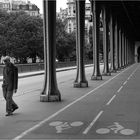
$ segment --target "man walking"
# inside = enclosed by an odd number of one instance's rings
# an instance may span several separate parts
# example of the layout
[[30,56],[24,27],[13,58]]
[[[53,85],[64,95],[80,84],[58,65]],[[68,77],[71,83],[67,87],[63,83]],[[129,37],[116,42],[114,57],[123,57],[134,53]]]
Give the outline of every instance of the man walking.
[[13,101],[12,96],[13,98],[13,93],[16,93],[17,92],[18,82],[18,70],[16,66],[14,66],[14,64],[10,62],[10,58],[11,57],[8,56],[4,57],[3,61],[5,65],[3,69],[3,82],[2,87],[3,91],[3,95],[6,101],[6,112],[7,112],[6,116],[14,115],[13,114],[13,113],[17,108],[18,110],[18,108],[17,104]]

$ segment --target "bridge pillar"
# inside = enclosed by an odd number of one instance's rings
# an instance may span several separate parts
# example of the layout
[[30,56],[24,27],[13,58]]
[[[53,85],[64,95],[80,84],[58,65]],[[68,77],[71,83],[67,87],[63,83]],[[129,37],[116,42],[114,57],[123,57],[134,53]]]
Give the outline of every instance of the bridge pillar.
[[127,60],[127,46],[128,44],[127,39],[127,35],[125,38],[125,65],[127,66],[128,65]]
[[128,58],[127,56],[128,61],[128,65],[130,65],[130,40],[128,38]]
[[135,62],[135,43],[133,39],[132,44],[132,64],[136,63]]
[[119,58],[119,32],[117,19],[116,18],[115,27],[115,45],[116,59],[116,68],[118,71],[120,67]]
[[107,76],[111,75],[110,71],[109,70],[109,62],[108,58],[109,52],[109,25],[108,27],[109,23],[109,15],[108,10],[106,5],[104,5],[103,8],[103,48],[104,52],[103,50],[104,54],[104,65],[103,74],[101,75],[106,75]]
[[126,42],[125,31],[124,33],[124,59],[123,57],[124,61],[124,68],[126,66],[125,59],[125,46]]
[[112,14],[112,13],[111,11],[110,18],[110,45],[111,59],[111,64],[110,71],[112,72],[116,72],[115,61],[115,32],[114,29],[115,31],[114,27],[115,29],[114,24],[114,18]]
[[132,60],[131,56],[132,58],[131,53],[131,41],[129,39],[129,58],[128,56],[129,60],[129,65],[131,65],[131,61]]
[[123,68],[122,67],[122,37],[121,28],[119,28],[119,62],[120,66],[119,69]]
[[76,80],[74,82],[74,87],[88,87],[88,83],[85,76],[84,61],[84,41],[85,25],[85,0],[79,1],[81,0],[76,0],[76,24],[77,28],[76,33],[76,47],[77,63],[77,71]]
[[126,50],[127,52],[126,48],[127,42],[126,40],[127,40],[126,36],[126,32],[125,31],[124,42],[124,66],[126,67],[127,66],[126,57]]
[[124,48],[125,44],[123,43],[125,43],[124,38],[124,32],[122,32],[122,68],[124,68]]
[[44,59],[45,71],[45,75],[44,86],[40,96],[40,100],[41,102],[54,101],[61,101],[61,96],[57,86],[56,75],[55,57],[56,53],[56,0],[51,1],[49,0],[43,0],[44,16]]
[[128,53],[129,58],[128,56],[129,64],[133,64],[134,62],[135,55],[134,54],[134,41],[131,39],[129,39]]
[[127,65],[129,65],[129,41],[127,37],[127,42],[126,51],[127,49],[126,53]]
[[94,51],[92,52],[94,52],[93,56],[94,62],[94,66],[93,73],[91,77],[91,80],[102,80],[102,76],[100,72],[100,65],[99,58],[99,54],[100,42],[99,44],[100,40],[100,15],[101,9],[99,1],[94,1],[94,5],[93,2],[93,0],[90,0],[92,4],[90,4],[94,7],[92,8],[93,10],[92,12],[93,18],[92,22],[93,20],[93,47]]

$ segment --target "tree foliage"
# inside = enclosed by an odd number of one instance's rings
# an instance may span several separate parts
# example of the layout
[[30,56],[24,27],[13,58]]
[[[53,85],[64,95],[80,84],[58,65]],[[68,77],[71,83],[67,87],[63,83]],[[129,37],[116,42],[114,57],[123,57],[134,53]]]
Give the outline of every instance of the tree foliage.
[[9,55],[12,57],[14,57],[24,63],[27,61],[27,58],[31,58],[34,60],[36,60],[36,56],[42,57],[43,49],[43,23],[42,19],[38,17],[30,16],[23,12],[12,13],[8,13],[0,11],[0,55]]
[[66,30],[66,23],[61,21],[60,19],[57,19],[56,30],[56,50],[57,56],[56,56],[58,60],[63,61],[65,61],[65,59],[69,59],[73,58],[75,54],[74,54],[76,46],[76,38],[74,33],[67,33]]
[[[25,60],[22,58],[32,58],[33,62],[36,62],[36,56],[38,56],[42,58],[43,50],[43,24],[42,19],[41,19],[37,17],[25,15],[21,15],[15,22],[16,34],[17,32],[18,40],[18,44],[20,45],[16,45],[13,49],[16,50],[15,54],[13,55],[20,57],[18,58]],[[22,53],[25,51],[26,51],[23,56]]]
[[76,47],[75,43],[76,45],[75,39],[75,35],[73,34],[65,34],[65,36],[61,37],[57,40],[57,58],[62,61],[65,61],[65,59],[70,59],[74,57],[75,47],[76,49],[75,45]]
[[[36,62],[36,57],[38,57],[42,59],[44,58],[43,31],[43,21],[44,20],[39,17],[31,16],[28,15],[24,12],[19,12],[9,13],[1,11],[0,12],[0,57],[4,55],[9,55],[19,61],[19,63],[27,63],[27,58],[31,58],[32,62]],[[57,59],[63,61],[68,58],[73,57],[75,54],[75,35],[73,34],[68,34],[65,29],[66,25],[66,22],[62,22],[59,18],[56,21],[56,41]]]

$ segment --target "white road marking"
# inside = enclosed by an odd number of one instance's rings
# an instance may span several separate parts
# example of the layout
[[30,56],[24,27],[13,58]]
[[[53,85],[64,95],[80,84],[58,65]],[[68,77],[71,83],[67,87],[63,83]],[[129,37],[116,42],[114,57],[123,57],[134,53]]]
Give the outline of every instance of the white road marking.
[[122,85],[118,90],[117,93],[119,93],[123,87]]
[[126,81],[122,84],[124,85],[129,81]]
[[91,128],[96,122],[102,114],[103,112],[104,111],[100,111],[98,114],[93,120],[88,127],[84,130],[83,134],[87,134]]
[[128,78],[128,80],[132,77],[138,68],[140,66],[137,66],[137,67]]
[[131,129],[126,129],[128,128],[125,129],[122,125],[117,122],[114,122],[114,124],[106,127],[107,128],[103,127],[105,128],[100,128],[96,130],[96,133],[101,134],[106,134],[111,132],[109,131],[113,131],[115,135],[116,134],[119,133],[125,135],[129,136],[127,135],[132,135],[136,132],[135,131]]
[[80,121],[70,122],[72,123],[68,122],[55,121],[55,122],[48,123],[50,124],[48,125],[55,127],[56,131],[56,133],[61,133],[64,131],[62,130],[67,130],[73,128],[74,127],[78,127],[84,124],[84,123]]
[[131,79],[130,78],[129,76],[127,80]]
[[110,105],[110,104],[114,99],[116,96],[115,94],[108,102],[106,105]]
[[117,93],[119,93],[123,87],[134,74],[138,68],[140,66],[137,66],[137,67],[127,79],[123,84],[123,86],[122,86],[118,89]]
[[19,140],[20,139],[32,131],[36,129],[45,123],[59,114],[71,106],[84,98],[92,93],[95,94],[93,92],[100,88],[101,87],[108,83],[112,80],[114,79],[121,74],[132,67],[133,65],[129,67],[123,71],[122,71],[115,76],[111,78],[107,81],[97,87],[89,92],[85,94],[79,98],[69,104],[63,108],[58,111],[47,118],[43,120],[37,124],[21,133],[21,134],[12,139],[13,140]]

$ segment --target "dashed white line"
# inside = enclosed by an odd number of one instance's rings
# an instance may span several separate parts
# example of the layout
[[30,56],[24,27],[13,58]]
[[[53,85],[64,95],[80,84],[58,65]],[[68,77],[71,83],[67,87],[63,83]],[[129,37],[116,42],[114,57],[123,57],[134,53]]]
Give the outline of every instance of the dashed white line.
[[131,79],[130,78],[129,76],[127,80]]
[[118,90],[117,93],[119,93],[123,87],[122,85]]
[[110,104],[114,99],[116,96],[115,94],[108,102],[106,105],[110,105]]
[[128,78],[128,80],[132,77],[138,68],[138,65],[137,67]]
[[124,85],[129,81],[126,81],[122,84]]
[[87,134],[91,128],[99,118],[101,116],[103,112],[104,111],[100,111],[98,114],[93,120],[88,127],[84,130],[83,134]]

